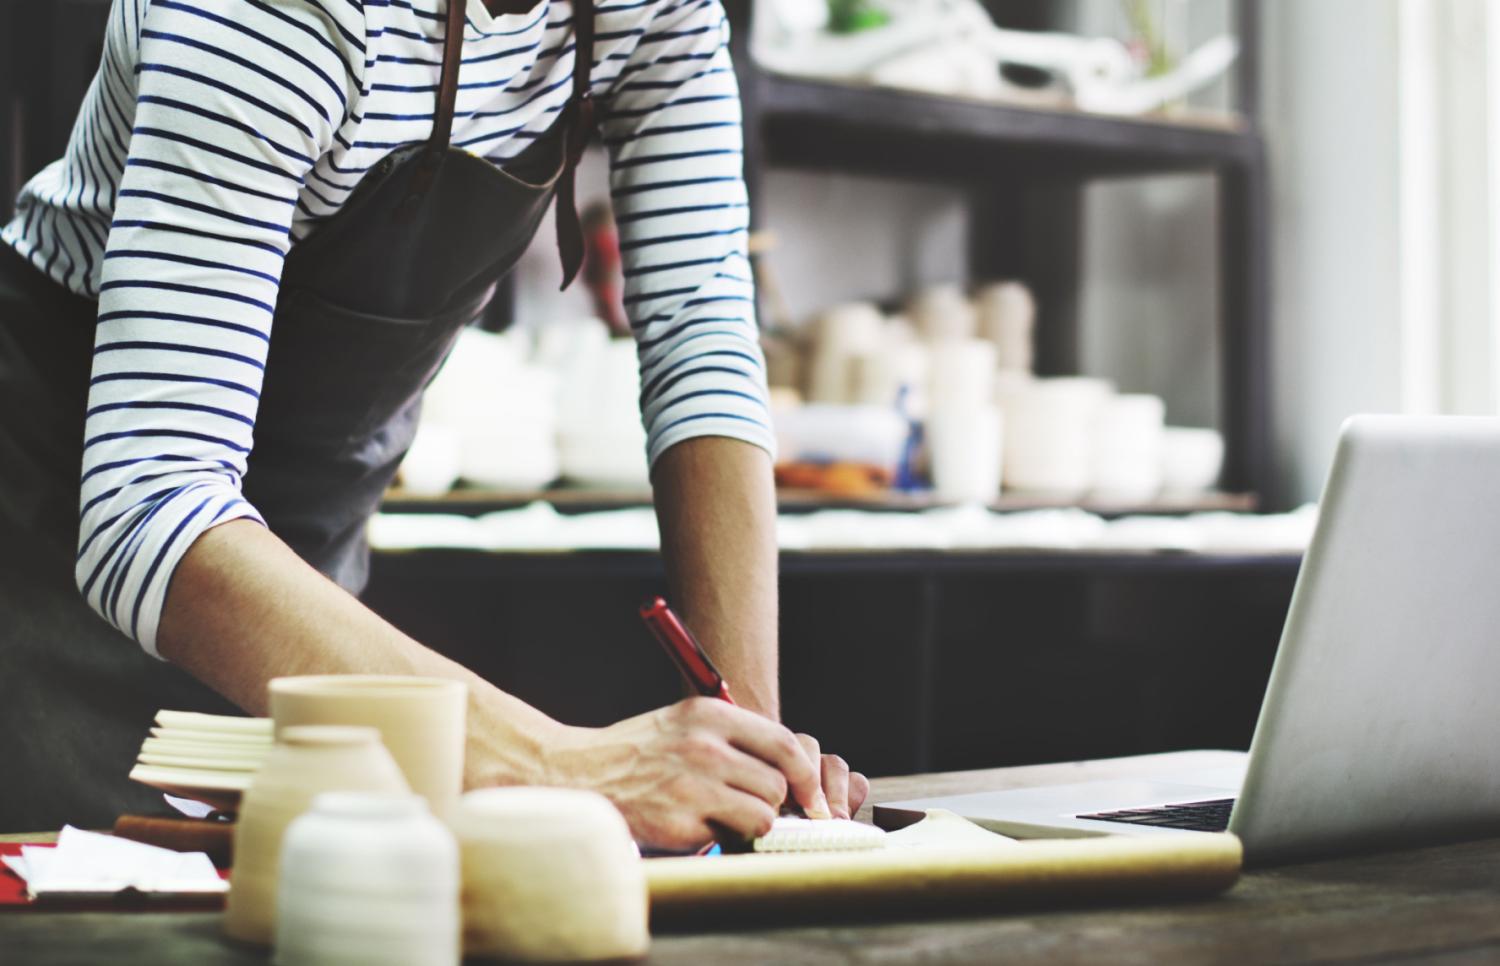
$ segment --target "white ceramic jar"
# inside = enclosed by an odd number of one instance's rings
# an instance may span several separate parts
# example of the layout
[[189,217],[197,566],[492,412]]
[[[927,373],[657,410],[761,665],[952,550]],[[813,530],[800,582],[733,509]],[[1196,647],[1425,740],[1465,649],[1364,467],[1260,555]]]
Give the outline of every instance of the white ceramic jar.
[[452,833],[430,813],[424,799],[414,794],[332,793],[317,796],[310,810],[294,821],[285,834],[280,864],[274,962],[279,966],[455,966],[461,958],[458,851]]

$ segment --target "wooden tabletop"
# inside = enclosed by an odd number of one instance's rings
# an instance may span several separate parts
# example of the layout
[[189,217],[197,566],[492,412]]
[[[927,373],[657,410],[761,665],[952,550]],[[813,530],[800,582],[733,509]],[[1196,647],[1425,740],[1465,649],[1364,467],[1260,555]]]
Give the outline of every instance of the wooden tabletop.
[[[1500,839],[1250,871],[1229,894],[1209,901],[914,921],[656,935],[648,964],[832,966],[838,964],[1139,963],[1500,963]],[[217,914],[41,913],[27,910],[0,914],[0,961],[48,966],[77,963],[146,964],[265,963],[266,955],[230,945],[219,936]],[[880,800],[1106,778],[1156,775],[1190,767],[1213,767],[1226,761],[1222,753],[1196,752],[1115,760],[876,780],[872,796]]]

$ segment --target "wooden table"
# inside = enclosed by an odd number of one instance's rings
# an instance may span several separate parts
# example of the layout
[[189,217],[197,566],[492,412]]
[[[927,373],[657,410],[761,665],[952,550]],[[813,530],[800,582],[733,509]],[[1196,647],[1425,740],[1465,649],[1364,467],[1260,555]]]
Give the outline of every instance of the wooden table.
[[[1209,901],[1107,909],[1064,910],[983,917],[656,936],[649,964],[785,964],[789,966],[904,963],[940,964],[1047,963],[1485,963],[1500,962],[1500,839],[1251,871],[1228,895]],[[219,936],[217,914],[110,914],[19,911],[0,915],[0,962],[38,966],[101,962],[155,966],[265,963],[265,955],[229,945]],[[1092,779],[1143,776],[1189,767],[1213,767],[1225,760],[1221,753],[1195,752],[1124,759],[876,780],[873,795],[881,800]]]

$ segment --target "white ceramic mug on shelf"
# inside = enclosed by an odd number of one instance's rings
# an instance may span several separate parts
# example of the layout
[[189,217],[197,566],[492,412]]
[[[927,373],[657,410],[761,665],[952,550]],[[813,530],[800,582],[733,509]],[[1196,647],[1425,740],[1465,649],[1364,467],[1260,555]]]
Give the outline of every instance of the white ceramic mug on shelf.
[[1081,377],[1067,377],[1016,381],[999,394],[1007,435],[1003,477],[1007,488],[1069,499],[1081,497],[1093,486],[1096,424],[1101,408],[1113,391],[1107,381]]
[[1001,414],[995,405],[979,405],[970,407],[945,407],[934,410],[928,418],[927,431],[930,470],[935,493],[940,500],[964,503],[988,503],[997,499],[1000,491],[1003,447]]
[[1122,394],[1110,398],[1102,404],[1096,426],[1093,495],[1097,500],[1120,504],[1147,502],[1161,492],[1164,443],[1165,405],[1160,397],[1141,394]]
[[1165,431],[1163,451],[1163,488],[1166,493],[1181,496],[1195,495],[1211,490],[1218,484],[1223,466],[1225,449],[1223,436],[1215,430],[1202,428],[1168,427]]
[[1030,373],[1033,369],[1034,357],[1034,332],[1037,308],[1034,297],[1027,286],[1018,281],[1007,281],[992,284],[981,289],[975,297],[980,337],[989,340],[997,347],[997,367],[1004,372]]
[[412,790],[426,798],[433,814],[446,820],[462,792],[468,688],[462,682],[436,678],[372,675],[324,675],[272,679],[269,686],[271,714],[278,736],[291,726],[311,724],[358,725],[377,728],[384,744],[405,775]]
[[877,306],[867,303],[848,303],[830,309],[814,321],[811,354],[807,375],[806,395],[809,402],[839,404],[852,402],[855,394],[855,360],[879,351],[885,342],[886,320]]
[[908,304],[907,312],[922,339],[933,343],[974,339],[976,334],[976,315],[974,306],[960,286],[952,284],[940,284],[927,287],[915,294]]
[[990,404],[994,399],[997,354],[995,346],[987,341],[975,339],[940,341],[930,347],[929,406],[932,412],[953,408],[974,408]]

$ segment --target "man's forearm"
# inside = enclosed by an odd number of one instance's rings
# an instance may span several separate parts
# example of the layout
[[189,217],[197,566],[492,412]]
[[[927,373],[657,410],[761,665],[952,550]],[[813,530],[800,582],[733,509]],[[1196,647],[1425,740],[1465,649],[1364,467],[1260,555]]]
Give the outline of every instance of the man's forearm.
[[240,520],[206,531],[190,548],[175,572],[163,612],[157,644],[163,657],[180,666],[253,715],[267,713],[267,681],[284,675],[358,673],[434,676],[461,680],[470,686],[468,786],[539,782],[543,745],[561,726],[545,715],[482,680],[472,672],[406,636],[302,561],[281,541],[255,522]]
[[778,681],[776,501],[770,459],[762,449],[736,439],[703,436],[676,444],[658,459],[653,472],[656,505],[667,571],[677,608],[731,684],[737,703],[778,720],[780,714]]

